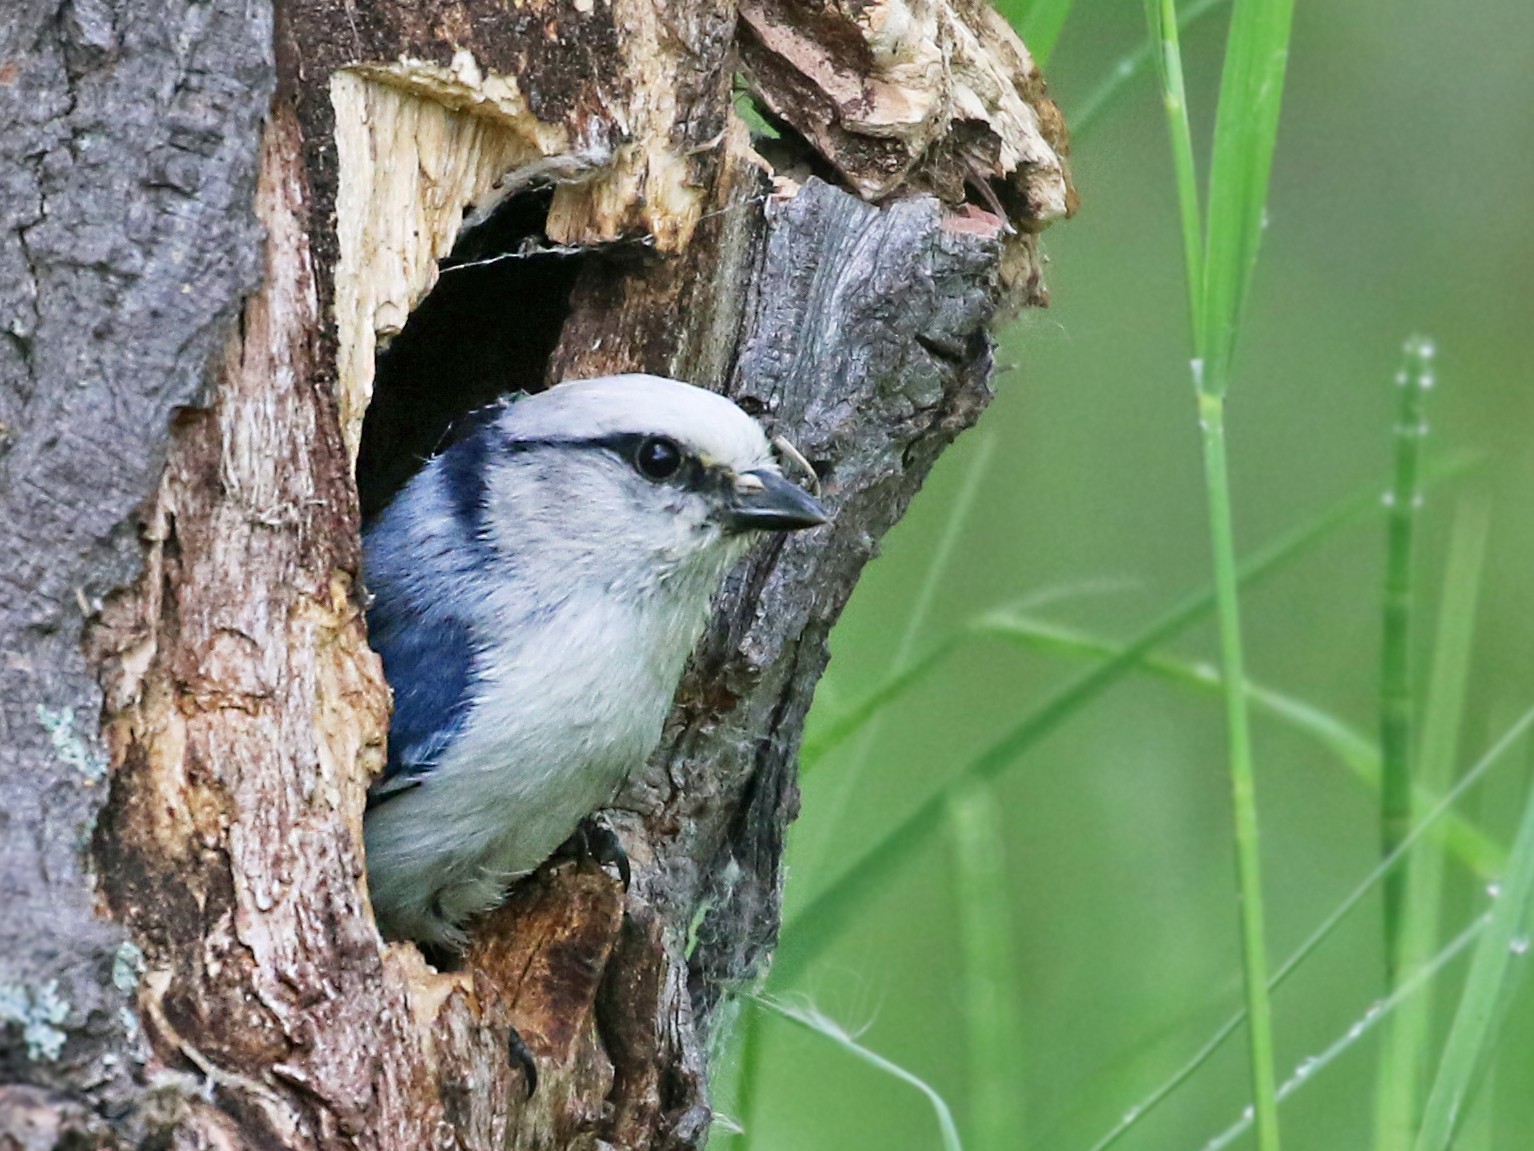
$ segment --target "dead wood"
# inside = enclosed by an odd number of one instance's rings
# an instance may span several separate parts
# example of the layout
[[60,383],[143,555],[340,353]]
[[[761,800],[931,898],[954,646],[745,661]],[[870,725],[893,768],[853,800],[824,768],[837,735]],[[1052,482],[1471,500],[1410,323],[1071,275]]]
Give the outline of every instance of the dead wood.
[[[701,1146],[709,1126],[706,1053],[721,999],[761,974],[777,935],[784,830],[796,811],[795,754],[832,625],[869,556],[951,438],[976,419],[990,396],[990,325],[1009,307],[1043,302],[1037,232],[1073,207],[1061,123],[1021,42],[977,0],[863,4],[628,0],[427,0],[119,0],[19,0],[0,15],[0,334],[0,1024],[0,1148],[684,1148]],[[435,972],[411,945],[382,945],[367,907],[360,830],[365,783],[381,761],[389,703],[361,616],[358,528],[466,412],[495,394],[629,369],[715,386],[792,437],[820,473],[835,525],[755,555],[732,579],[682,686],[663,745],[613,813],[636,869],[633,888],[569,863],[540,873],[481,925],[459,971]],[[506,1041],[514,1027],[538,1060],[541,1083],[530,1102]],[[752,138],[736,101],[773,128]]]

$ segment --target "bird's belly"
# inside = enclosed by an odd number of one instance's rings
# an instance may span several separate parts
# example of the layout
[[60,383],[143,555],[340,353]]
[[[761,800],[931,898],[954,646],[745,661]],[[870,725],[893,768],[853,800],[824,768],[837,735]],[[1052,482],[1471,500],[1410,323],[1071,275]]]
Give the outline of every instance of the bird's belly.
[[584,817],[610,802],[628,775],[642,764],[658,741],[669,697],[616,699],[609,695],[601,708],[529,711],[490,704],[477,710],[436,766],[416,787],[382,803],[369,813],[366,828],[369,875],[375,909],[387,933],[453,943],[453,928],[498,903],[509,881],[536,868],[567,839]]
[[478,849],[479,864],[508,878],[528,872],[549,856],[575,829],[581,819],[610,802],[628,775],[641,764],[654,744],[626,739],[583,747],[579,757],[529,759],[512,746],[496,744],[466,752],[465,763],[450,784],[456,792],[452,805],[467,835],[464,846]]

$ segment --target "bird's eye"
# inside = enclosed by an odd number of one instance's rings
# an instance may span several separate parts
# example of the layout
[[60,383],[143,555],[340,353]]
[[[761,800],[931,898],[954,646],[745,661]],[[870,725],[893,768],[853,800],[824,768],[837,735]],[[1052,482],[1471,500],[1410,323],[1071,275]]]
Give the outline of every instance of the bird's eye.
[[664,481],[674,476],[681,467],[684,458],[682,450],[674,440],[660,436],[650,436],[642,440],[636,451],[634,462],[637,469],[646,477],[656,481]]

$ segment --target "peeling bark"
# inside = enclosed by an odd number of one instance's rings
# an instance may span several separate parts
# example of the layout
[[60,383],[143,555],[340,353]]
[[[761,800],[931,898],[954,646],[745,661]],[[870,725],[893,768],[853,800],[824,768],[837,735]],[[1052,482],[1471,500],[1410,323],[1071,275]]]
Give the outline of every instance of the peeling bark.
[[929,190],[948,203],[963,203],[968,188],[1013,216],[1017,226],[1038,228],[1074,209],[1073,194],[1064,173],[1064,129],[1025,47],[1000,14],[979,0],[879,0],[846,4],[813,0],[744,0],[741,6],[741,57],[767,107],[812,142],[817,152],[864,198],[880,199],[898,191]]
[[[784,829],[796,812],[795,753],[831,627],[865,562],[944,447],[989,400],[990,324],[1003,308],[1042,301],[1036,232],[1072,207],[1061,124],[1021,43],[977,0],[856,6],[651,0],[352,2],[341,0],[121,0],[23,1],[0,16],[0,147],[0,536],[0,886],[0,1148],[698,1148],[709,1127],[706,1051],[720,1001],[763,971],[777,934]],[[366,783],[381,762],[390,701],[360,613],[359,526],[466,410],[502,391],[636,369],[721,389],[796,442],[821,473],[835,525],[757,553],[732,577],[682,685],[662,746],[611,813],[636,869],[631,890],[586,864],[546,867],[481,923],[458,971],[435,971],[412,946],[381,943],[367,903],[360,829]],[[753,142],[731,105],[738,76],[782,134]],[[506,1045],[513,1027],[536,1058],[541,1082],[533,1097]]]

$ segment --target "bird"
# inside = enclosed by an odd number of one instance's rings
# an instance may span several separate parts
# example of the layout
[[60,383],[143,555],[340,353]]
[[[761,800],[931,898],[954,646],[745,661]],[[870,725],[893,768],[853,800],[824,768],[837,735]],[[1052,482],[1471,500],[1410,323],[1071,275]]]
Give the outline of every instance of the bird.
[[469,431],[426,463],[363,531],[368,636],[394,695],[386,766],[370,786],[363,828],[369,896],[382,935],[453,953],[467,946],[467,922],[501,903],[511,882],[535,870],[603,808],[656,747],[686,662],[704,627],[727,572],[765,535],[814,528],[830,520],[820,501],[786,477],[763,426],[728,398],[703,388],[660,376],[633,374],[563,382],[536,394],[506,399],[477,414]]

